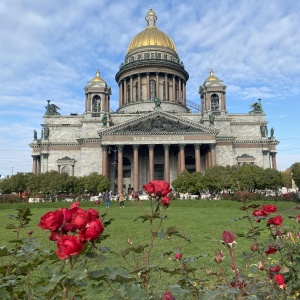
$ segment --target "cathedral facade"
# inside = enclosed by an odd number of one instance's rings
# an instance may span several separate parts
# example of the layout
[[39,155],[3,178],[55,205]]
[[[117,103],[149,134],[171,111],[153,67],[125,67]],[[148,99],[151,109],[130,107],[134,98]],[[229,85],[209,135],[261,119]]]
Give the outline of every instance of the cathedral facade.
[[279,142],[275,139],[273,127],[268,133],[266,117],[260,99],[253,104],[248,114],[230,114],[226,107],[226,86],[211,70],[208,77],[199,87],[200,105],[189,102],[186,98],[186,86],[189,76],[177,52],[175,44],[169,36],[157,28],[157,15],[150,9],[146,16],[146,28],[135,36],[129,44],[125,59],[115,77],[119,88],[119,106],[115,113],[110,108],[111,89],[97,71],[95,77],[84,87],[85,95],[85,105],[83,114],[60,115],[57,106],[48,100],[42,126],[41,138],[37,137],[36,130],[31,144],[33,164],[32,170],[35,175],[53,170],[75,176],[82,176],[97,172],[110,178],[113,192],[130,189],[141,190],[143,184],[155,179],[171,182],[184,170],[204,173],[209,168],[216,165],[231,165],[254,164],[264,168],[276,168],[276,146]]

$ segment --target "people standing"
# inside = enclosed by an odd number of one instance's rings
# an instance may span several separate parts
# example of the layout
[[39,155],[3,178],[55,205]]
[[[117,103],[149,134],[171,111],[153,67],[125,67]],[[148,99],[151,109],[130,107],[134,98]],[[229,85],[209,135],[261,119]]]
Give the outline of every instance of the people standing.
[[124,200],[123,193],[119,191],[118,198],[120,204],[120,208],[122,208],[123,207],[124,209]]
[[111,195],[110,194],[108,191],[105,191],[103,195],[103,198],[106,204],[106,208],[109,208],[110,206]]

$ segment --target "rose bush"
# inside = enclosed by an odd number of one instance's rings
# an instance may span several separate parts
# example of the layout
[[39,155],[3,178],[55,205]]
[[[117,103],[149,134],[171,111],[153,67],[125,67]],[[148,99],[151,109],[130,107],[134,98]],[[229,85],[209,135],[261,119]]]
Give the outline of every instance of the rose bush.
[[[106,237],[104,229],[112,220],[104,222],[107,212],[101,216],[98,210],[90,208],[85,210],[80,207],[80,202],[73,202],[69,208],[61,208],[47,213],[42,216],[38,225],[41,229],[50,231],[49,239],[57,246],[54,255],[50,252],[41,250],[28,231],[28,236],[23,245],[17,235],[15,250],[9,251],[0,247],[0,256],[8,256],[7,262],[17,261],[18,263],[9,263],[5,271],[5,276],[0,277],[0,299],[35,299],[36,294],[42,299],[86,299],[85,292],[89,294],[90,299],[101,292],[105,283],[113,295],[110,299],[149,299],[160,300],[189,299],[247,299],[251,300],[274,299],[298,299],[300,290],[300,245],[299,241],[300,233],[299,227],[300,215],[287,217],[279,214],[276,206],[272,204],[261,205],[252,203],[245,194],[239,200],[244,205],[240,208],[246,214],[234,221],[247,220],[250,226],[249,232],[237,233],[233,225],[219,234],[219,237],[212,237],[212,242],[216,243],[216,253],[210,257],[205,254],[188,257],[182,245],[182,241],[190,241],[175,225],[164,229],[163,225],[167,217],[168,208],[172,203],[168,194],[172,191],[168,182],[154,180],[143,186],[150,198],[150,210],[137,217],[135,221],[149,224],[149,241],[145,244],[135,241],[134,237],[125,237],[127,246],[121,254],[129,267],[125,268],[100,267],[104,253],[109,253],[109,249],[100,244]],[[153,264],[152,252],[158,238],[170,242],[172,249],[165,249],[161,256],[162,260],[166,258],[167,264]],[[24,208],[15,219],[21,222],[18,230],[25,227],[29,223],[30,210]],[[164,287],[165,292],[157,291],[155,277],[163,281],[164,276],[171,276],[175,283]],[[242,253],[241,259],[237,258],[237,251],[244,238],[250,239],[249,251]],[[43,272],[35,286],[30,285],[30,272],[38,268]],[[138,201],[134,203],[142,207],[144,201]],[[288,226],[287,222],[290,217],[293,226]],[[26,280],[21,281],[23,274],[27,274]],[[209,269],[206,265],[208,261],[213,265]],[[49,266],[41,267],[46,261]],[[20,287],[25,283],[25,289]],[[99,207],[99,203],[94,203]]]

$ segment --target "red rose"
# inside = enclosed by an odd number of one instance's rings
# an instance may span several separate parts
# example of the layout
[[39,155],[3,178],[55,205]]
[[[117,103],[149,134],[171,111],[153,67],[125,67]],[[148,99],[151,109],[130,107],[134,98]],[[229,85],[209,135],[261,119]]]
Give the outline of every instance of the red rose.
[[223,231],[222,235],[223,241],[226,244],[233,244],[231,243],[235,242],[236,237],[234,233],[231,231],[225,231],[227,230]]
[[267,214],[271,214],[269,213],[275,212],[277,211],[277,207],[274,205],[271,204],[267,205],[263,205],[262,210],[263,208],[263,211]]
[[71,223],[76,229],[80,229],[80,230],[85,228],[89,220],[88,219],[88,215],[85,210],[81,209],[82,208],[77,208],[77,209],[76,213],[72,214],[72,219]]
[[94,219],[99,219],[99,215],[98,211],[95,210],[91,208],[90,207],[87,211],[86,209],[87,216],[89,221],[96,220]]
[[168,196],[164,196],[162,199],[161,204],[164,206],[168,207],[170,204],[170,200]]
[[258,223],[259,223],[261,219],[266,217],[267,216],[266,212],[262,209],[257,209],[259,210],[254,210],[252,214],[255,218]]
[[45,230],[47,229],[53,231],[57,230],[61,227],[64,218],[63,213],[61,210],[57,210],[55,211],[51,211],[42,216],[39,223],[38,224],[39,227]]
[[143,185],[143,189],[150,195],[150,194],[154,194],[155,192],[155,187],[153,183],[154,182],[149,182],[146,186],[146,184]]
[[81,243],[80,243],[78,238],[74,235],[68,236],[64,235],[64,236],[57,240],[57,248],[56,253],[59,259],[63,260],[64,259],[68,258],[69,256],[73,256],[79,254],[82,250],[84,245]]
[[165,292],[163,298],[163,300],[176,300],[174,296],[173,296],[171,292]]
[[176,259],[181,260],[182,258],[182,254],[181,253],[177,253],[175,256]]
[[286,287],[286,284],[284,282],[284,278],[282,274],[278,274],[274,276],[274,279],[275,281],[278,285],[280,289],[282,289]]
[[275,254],[277,251],[278,250],[277,247],[276,247],[273,245],[269,245],[269,249],[265,251],[266,255],[273,254]]
[[157,197],[163,197],[165,196],[173,190],[170,187],[169,183],[163,180],[154,180],[148,183],[150,184],[147,185],[143,185],[143,187],[148,194],[153,194]]
[[281,268],[279,265],[276,265],[276,266],[269,268],[269,274],[270,278],[273,278],[274,276],[274,274],[279,273]]
[[84,243],[90,240],[95,240],[103,233],[104,229],[103,225],[99,219],[94,219],[96,220],[91,221],[88,225],[84,230],[80,230],[78,234],[79,234],[80,241]]
[[273,217],[275,218],[271,218],[268,220],[268,224],[270,225],[273,225],[280,226],[282,223],[284,219],[279,215],[280,216]]
[[71,222],[72,218],[73,218],[73,214],[77,214],[76,213],[78,209],[79,208],[75,207],[70,209],[64,209],[66,208],[62,209],[62,210],[64,214],[64,221],[68,223]]

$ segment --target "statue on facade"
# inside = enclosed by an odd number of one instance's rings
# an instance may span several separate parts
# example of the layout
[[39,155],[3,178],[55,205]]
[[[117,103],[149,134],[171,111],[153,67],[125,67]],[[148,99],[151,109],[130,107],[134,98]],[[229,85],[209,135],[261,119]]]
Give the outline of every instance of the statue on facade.
[[35,141],[36,139],[37,141],[37,131],[35,130],[33,130],[34,134],[33,133],[34,137],[33,135]]
[[47,100],[48,104],[45,108],[46,108],[45,116],[46,115],[61,115],[58,112],[58,111],[60,108],[54,104],[50,104],[50,100]]
[[107,119],[107,114],[105,113],[102,118],[102,123],[105,127],[107,125],[107,121],[108,117]]
[[267,137],[268,135],[268,130],[266,125],[260,125],[260,128],[262,137]]
[[213,114],[209,114],[209,121],[210,125],[214,125],[215,116]]
[[161,103],[160,99],[157,97],[153,100],[155,104],[155,107],[160,107]]
[[248,113],[253,114],[260,114],[264,113],[262,107],[261,103],[261,99],[258,99],[258,102],[256,102],[250,105],[250,106],[252,110]]

